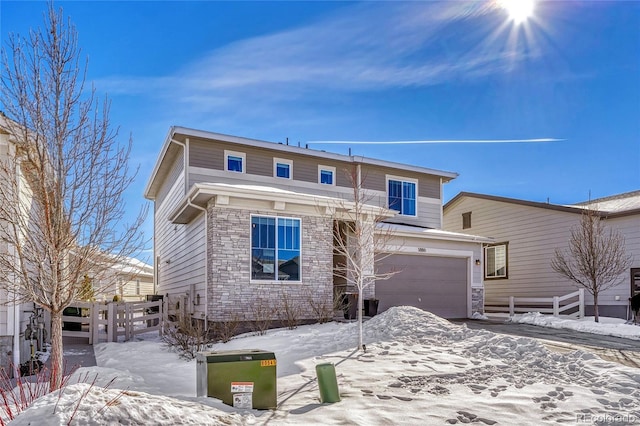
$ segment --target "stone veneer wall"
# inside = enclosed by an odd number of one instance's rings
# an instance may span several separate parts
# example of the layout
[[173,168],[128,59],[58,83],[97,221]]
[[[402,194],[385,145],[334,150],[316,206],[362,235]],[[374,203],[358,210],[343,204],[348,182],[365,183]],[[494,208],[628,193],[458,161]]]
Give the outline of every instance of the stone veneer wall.
[[[210,203],[207,208],[208,219],[207,240],[208,245],[207,274],[207,314],[209,321],[227,321],[232,319],[242,321],[253,321],[256,304],[266,304],[277,309],[282,307],[283,294],[300,309],[300,319],[311,319],[316,317],[309,302],[310,298],[314,298],[314,303],[326,302],[329,308],[333,306],[333,259],[331,222],[324,218],[304,215],[256,211],[242,209],[217,207]],[[302,231],[301,246],[302,281],[293,283],[285,281],[260,283],[250,281],[251,259],[251,214],[256,215],[291,217],[300,218]],[[277,320],[277,314],[270,319]]]
[[477,312],[484,315],[484,288],[472,288],[472,313]]

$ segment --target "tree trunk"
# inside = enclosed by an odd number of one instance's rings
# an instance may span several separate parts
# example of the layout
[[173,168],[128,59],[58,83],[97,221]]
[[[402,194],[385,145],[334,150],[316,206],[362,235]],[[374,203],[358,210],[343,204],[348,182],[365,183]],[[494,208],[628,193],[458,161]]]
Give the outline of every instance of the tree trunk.
[[50,356],[51,364],[50,391],[58,390],[61,386],[64,372],[63,353],[62,326],[62,311],[57,312],[51,312],[51,358]]
[[595,293],[594,296],[594,316],[595,322],[599,322],[599,318],[598,299],[598,293]]
[[358,350],[362,350],[364,346],[363,341],[363,320],[362,316],[363,308],[363,285],[361,284],[358,289],[357,312],[357,316],[359,327],[359,341]]

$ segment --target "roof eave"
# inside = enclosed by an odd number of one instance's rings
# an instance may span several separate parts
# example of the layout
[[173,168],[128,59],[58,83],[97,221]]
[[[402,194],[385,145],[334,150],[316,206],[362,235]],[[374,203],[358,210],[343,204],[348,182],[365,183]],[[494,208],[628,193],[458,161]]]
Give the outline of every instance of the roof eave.
[[150,177],[145,188],[144,193],[144,197],[150,200],[155,200],[155,191],[152,190],[153,185],[158,176],[157,176],[162,163],[163,162],[172,140],[174,134],[177,127],[175,126],[171,126],[168,132],[157,160],[156,161]]

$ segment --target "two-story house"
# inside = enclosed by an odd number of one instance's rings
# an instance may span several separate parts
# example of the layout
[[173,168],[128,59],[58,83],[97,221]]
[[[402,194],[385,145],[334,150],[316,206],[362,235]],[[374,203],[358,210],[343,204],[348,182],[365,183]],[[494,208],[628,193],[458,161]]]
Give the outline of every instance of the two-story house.
[[309,299],[331,302],[344,291],[344,282],[335,275],[333,220],[337,210],[349,210],[354,196],[351,176],[355,175],[368,195],[367,214],[384,211],[394,239],[388,246],[390,254],[377,268],[398,273],[365,289],[365,297],[379,299],[379,312],[396,305],[412,305],[449,318],[470,316],[473,311],[482,311],[481,243],[493,240],[442,230],[442,185],[456,177],[455,173],[357,156],[343,155],[279,143],[268,142],[172,126],[167,136],[145,191],[145,197],[154,201],[154,239],[156,288],[158,293],[182,300],[184,308],[196,318],[212,322],[223,322],[231,318],[254,321],[255,304],[266,302],[277,308],[284,299],[297,305],[303,319],[314,318]]
[[[444,228],[454,232],[468,232],[492,237],[494,241],[484,247],[484,266],[485,300],[488,304],[499,304],[509,296],[533,298],[543,298],[568,294],[576,290],[575,284],[553,270],[551,263],[557,249],[567,250],[573,229],[578,226],[585,208],[593,210],[608,227],[624,237],[624,252],[633,259],[631,268],[620,275],[613,286],[602,292],[599,297],[599,315],[623,318],[628,318],[629,297],[640,292],[640,190],[570,205],[562,205],[465,192],[458,194],[444,206]],[[585,299],[585,310],[587,315],[593,315],[593,297],[587,292]]]

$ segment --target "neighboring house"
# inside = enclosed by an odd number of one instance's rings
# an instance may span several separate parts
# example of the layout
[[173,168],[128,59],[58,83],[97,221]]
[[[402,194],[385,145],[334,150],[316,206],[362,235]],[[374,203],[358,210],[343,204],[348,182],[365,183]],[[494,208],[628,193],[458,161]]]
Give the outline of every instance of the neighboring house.
[[[567,249],[572,227],[578,226],[584,208],[590,208],[597,212],[607,226],[620,232],[625,238],[626,252],[633,257],[632,268],[619,276],[619,284],[599,295],[599,315],[627,318],[628,297],[640,291],[640,190],[568,206],[526,201],[494,196],[462,192],[444,206],[444,229],[456,232],[465,232],[492,237],[496,241],[484,247],[484,276],[486,301],[507,296],[536,297],[558,296],[573,292],[576,288],[572,282],[552,270],[551,263],[556,249]],[[586,292],[586,315],[593,315],[593,298]]]
[[365,299],[379,298],[379,311],[397,305],[413,305],[446,317],[468,317],[475,311],[482,311],[481,243],[492,240],[442,230],[442,186],[458,174],[357,156],[351,156],[173,126],[167,136],[145,191],[145,197],[154,201],[154,238],[156,291],[172,300],[182,300],[182,306],[196,318],[214,322],[256,320],[258,306],[265,304],[281,309],[285,300],[299,310],[301,319],[315,318],[309,302],[333,305],[343,293],[354,291],[334,275],[333,218],[352,207],[353,188],[349,175],[354,170],[371,199],[366,208],[369,215],[387,211],[394,232],[393,253],[377,268],[400,271],[389,280],[365,288]]
[[144,301],[147,295],[155,294],[154,289],[154,282],[153,278],[154,270],[153,266],[134,258],[125,258],[103,273],[100,278],[88,277],[97,282],[91,282],[95,292],[94,299],[99,300],[111,301],[117,295],[122,301]]
[[[12,371],[11,365],[19,365],[30,357],[29,343],[24,337],[24,332],[29,321],[30,311],[34,308],[32,303],[19,304],[12,301],[11,295],[4,291],[0,291],[0,368],[4,368],[8,372]],[[5,160],[15,155],[15,142],[10,133],[10,127],[6,117],[0,111],[0,160]],[[16,168],[15,174],[8,176],[0,174],[0,185],[10,185],[6,180],[10,179],[14,180],[21,186],[27,186],[28,184],[21,168]],[[27,206],[32,203],[27,191],[21,191],[22,200]],[[12,248],[0,240],[0,250],[4,253],[12,253]],[[6,225],[0,222],[0,226]]]

